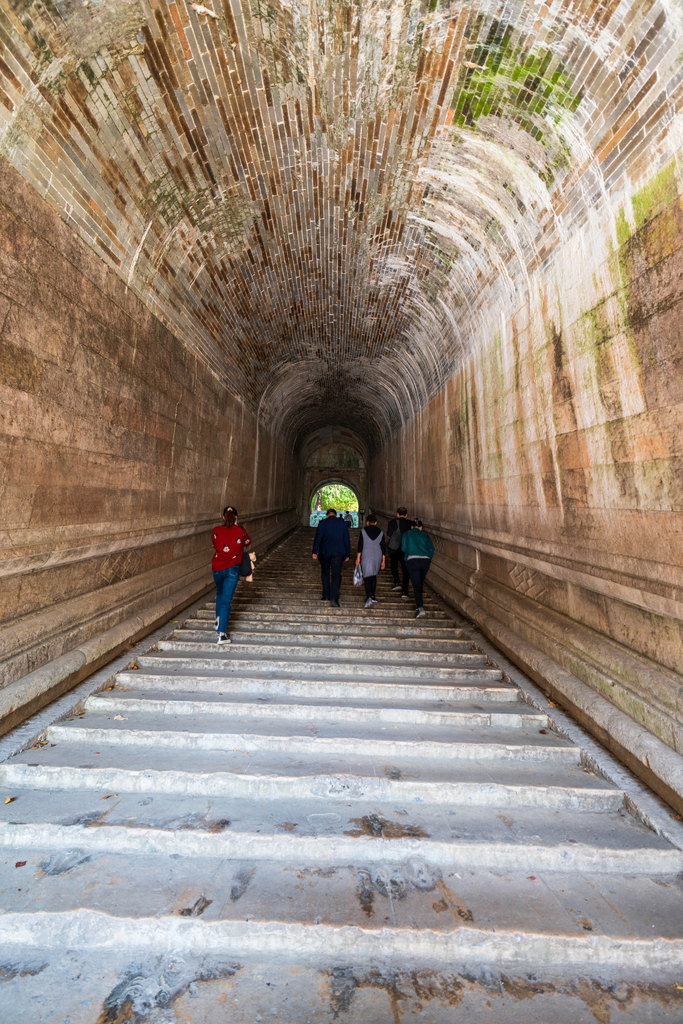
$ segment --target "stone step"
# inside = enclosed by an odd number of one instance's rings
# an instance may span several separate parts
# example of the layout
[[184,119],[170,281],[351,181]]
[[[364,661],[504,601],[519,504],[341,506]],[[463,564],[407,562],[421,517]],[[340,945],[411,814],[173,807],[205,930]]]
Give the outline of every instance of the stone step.
[[[366,631],[353,634],[346,629],[342,633],[329,629],[324,631],[318,626],[307,628],[305,632],[298,632],[295,627],[279,629],[275,626],[259,630],[242,626],[235,628],[231,621],[230,632],[231,644],[258,644],[265,643],[314,644],[319,646],[344,647],[373,650],[418,651],[470,652],[478,650],[469,639],[451,639],[447,634],[443,637],[424,636],[406,637],[394,636],[387,630],[380,630],[377,635],[367,635]],[[195,630],[215,634],[214,620],[187,619],[184,628],[175,633],[179,636]]]
[[135,714],[130,727],[99,714],[89,713],[71,724],[55,724],[46,729],[46,741],[59,745],[71,743],[101,748],[113,746],[162,748],[218,752],[281,752],[290,756],[296,754],[324,758],[332,755],[420,760],[524,760],[578,763],[580,749],[558,736],[522,725],[513,729],[489,726],[486,737],[477,736],[465,725],[449,726],[398,724],[384,727],[388,735],[378,737],[375,721],[344,720],[339,722],[321,720],[293,721],[283,716],[275,721],[255,716],[251,718],[232,715],[196,718],[175,714],[172,729],[165,715],[151,712]]
[[[290,625],[297,630],[319,625],[325,629],[332,628],[336,630],[361,627],[368,630],[367,635],[373,635],[368,631],[382,629],[382,635],[415,635],[422,634],[458,638],[464,635],[463,630],[449,627],[449,620],[440,619],[436,620],[425,617],[416,620],[414,610],[409,609],[400,615],[373,620],[369,618],[369,612],[355,615],[328,608],[318,614],[259,612],[231,612],[230,621],[230,630],[244,623],[253,624],[262,624],[270,628],[274,625],[279,629]],[[207,610],[197,612],[198,617],[203,617],[215,625],[215,614]]]
[[[423,624],[430,622],[438,624],[438,628],[446,628],[451,625],[451,621],[446,614],[437,609],[427,609],[424,615],[417,620],[415,604],[407,602],[397,607],[373,605],[370,609],[365,609],[361,603],[349,602],[340,598],[339,607],[332,607],[328,602],[319,602],[286,606],[269,602],[251,602],[243,604],[237,602],[233,604],[230,616],[230,622],[235,615],[267,615],[294,621],[310,618],[337,622],[347,619],[372,625],[379,625],[386,623],[406,624],[406,620],[410,621],[418,621]],[[209,616],[215,620],[215,615]]]
[[[427,684],[396,680],[387,683],[368,681],[336,681],[329,679],[270,678],[253,676],[226,679],[220,669],[220,663],[195,673],[188,667],[175,670],[172,660],[151,656],[141,656],[136,660],[141,669],[122,672],[117,675],[118,687],[144,688],[147,693],[157,689],[201,693],[261,694],[270,697],[278,694],[294,697],[337,699],[369,699],[388,702],[405,699],[468,702],[507,702],[519,699],[519,692],[516,687],[502,682],[496,685],[462,683],[454,685],[450,683]],[[183,659],[183,665],[191,665]]]
[[[319,586],[314,590],[292,593],[283,587],[261,588],[252,587],[248,591],[236,590],[232,602],[246,605],[256,602],[266,602],[278,605],[286,602],[290,604],[313,606],[327,603],[323,600]],[[414,606],[413,596],[409,594],[404,596],[398,591],[379,595],[376,603],[371,610]],[[365,591],[358,588],[341,588],[340,601],[352,602],[361,608],[366,600]],[[444,611],[434,597],[427,595],[424,600],[433,608]]]
[[534,964],[533,974],[528,970],[526,945],[516,958],[511,944],[505,947],[509,955],[497,966],[490,956],[492,946],[479,951],[473,940],[460,954],[438,962],[433,953],[427,960],[417,957],[405,963],[383,957],[379,941],[374,954],[368,955],[367,943],[360,943],[358,951],[321,949],[309,956],[302,950],[295,961],[263,951],[236,956],[191,949],[189,940],[180,954],[160,946],[145,947],[146,931],[137,944],[111,943],[85,948],[47,948],[27,944],[0,944],[0,961],[13,967],[0,989],[0,1013],[14,1024],[55,1024],[54,1007],[59,1006],[60,1022],[123,1021],[132,1008],[134,1024],[161,1024],[172,1019],[201,1024],[238,1024],[313,1024],[334,1019],[344,1024],[415,1024],[454,1024],[454,1020],[499,1020],[503,1024],[574,1024],[596,1020],[589,1006],[606,1021],[628,1024],[671,1024],[673,1015],[683,1009],[683,994],[672,986],[669,975],[639,966],[635,983],[633,966],[610,967],[608,979],[602,967]]
[[[415,618],[415,607],[407,602],[399,606],[384,608],[376,604],[366,611],[361,606],[347,602],[345,605],[340,598],[340,608],[332,608],[328,603],[320,601],[306,606],[301,611],[298,604],[292,605],[268,603],[256,606],[252,603],[234,603],[234,614],[247,613],[251,616],[262,615],[281,616],[287,620],[294,621],[310,618],[322,621],[333,619],[337,621],[348,619],[353,622],[361,622],[373,625],[379,625],[388,620],[398,621]],[[418,620],[422,623],[439,622],[443,625],[451,622],[445,612],[434,610],[428,612],[425,618]],[[210,618],[215,618],[215,609],[207,608]]]
[[399,724],[510,728],[526,726],[547,727],[547,716],[516,700],[494,705],[494,709],[443,701],[437,710],[432,701],[394,701],[389,708],[384,701],[311,699],[306,702],[276,694],[267,699],[257,694],[230,694],[197,699],[197,692],[145,694],[141,691],[133,694],[118,692],[109,694],[95,694],[86,699],[85,710],[106,714],[125,713],[130,716],[137,712],[187,716],[230,715],[278,720],[349,721]]
[[642,826],[622,808],[617,811],[548,810],[544,808],[515,808],[513,816],[485,807],[449,807],[420,803],[390,806],[363,801],[347,801],[330,810],[329,801],[311,798],[257,803],[235,797],[219,796],[207,802],[190,796],[157,794],[140,802],[138,794],[120,793],[103,802],[100,793],[82,789],[44,790],[14,788],[12,821],[0,821],[0,845],[22,844],[29,848],[95,849],[134,853],[173,852],[172,845],[185,856],[222,855],[277,860],[303,859],[314,862],[352,859],[361,856],[396,864],[416,854],[439,866],[459,863],[470,868],[495,867],[549,868],[562,870],[608,872],[628,867],[630,873],[681,870],[683,854]]
[[132,795],[115,796],[103,812],[100,798],[84,790],[47,794],[17,791],[14,799],[22,801],[21,821],[0,823],[0,848],[91,854],[108,852],[134,856],[179,855],[185,858],[209,857],[317,864],[352,863],[403,864],[415,856],[440,869],[457,865],[470,870],[486,869],[607,873],[619,871],[630,874],[675,874],[683,868],[683,853],[616,812],[606,813],[520,809],[514,810],[514,831],[492,812],[483,808],[467,808],[444,815],[441,808],[421,805],[389,810],[359,801],[330,812],[327,802],[292,800],[256,813],[252,803],[238,799],[212,801],[210,815],[192,799],[158,796],[144,807]]
[[[630,993],[628,977],[641,977],[647,982],[651,971],[657,975],[651,986],[645,985],[643,999],[653,999],[651,1014],[662,1006],[657,992],[666,992],[683,952],[681,938],[660,940],[657,930],[647,936],[582,934],[567,923],[558,931],[562,915],[543,918],[547,928],[534,927],[530,915],[519,914],[510,929],[462,927],[455,917],[458,908],[436,893],[427,897],[451,913],[440,930],[430,930],[428,910],[404,923],[404,914],[397,915],[400,926],[316,922],[320,915],[311,914],[310,920],[300,922],[261,920],[253,915],[250,902],[240,902],[239,910],[253,916],[215,920],[213,914],[192,917],[207,905],[201,886],[194,884],[195,902],[176,899],[173,911],[146,914],[141,907],[130,907],[128,913],[106,913],[90,907],[73,911],[7,912],[0,920],[0,946],[7,943],[15,957],[22,949],[26,958],[25,977],[32,978],[36,952],[42,952],[49,963],[55,954],[86,954],[84,990],[88,995],[103,970],[101,963],[120,962],[118,980],[104,1003],[116,1007],[116,992],[141,988],[147,970],[149,987],[157,1000],[168,996],[157,977],[161,964],[167,964],[163,978],[196,978],[197,983],[206,980],[208,961],[212,977],[218,979],[259,962],[258,986],[248,990],[250,1009],[239,1007],[229,1021],[254,1022],[255,991],[262,995],[263,977],[277,978],[284,986],[283,966],[287,964],[294,978],[301,975],[301,965],[319,968],[309,980],[306,1003],[326,979],[320,976],[322,963],[344,998],[331,1006],[348,1005],[344,981],[353,977],[354,964],[361,984],[394,995],[391,981],[375,965],[378,960],[400,966],[399,977],[420,979],[419,969],[430,963],[433,969],[425,974],[425,986],[440,977],[439,969],[461,971],[463,981],[477,977],[491,985],[496,975],[490,964],[496,964],[504,981],[516,982],[515,973],[537,978],[535,987],[543,992],[539,972],[548,971],[545,992],[552,983],[569,993],[577,972],[599,985],[604,972],[624,971],[620,989]],[[350,882],[341,894],[315,887],[316,899],[342,907],[358,896]],[[140,966],[141,954],[159,950],[155,965]],[[219,1022],[224,1017],[214,1016],[215,1006],[211,1003],[200,1019]],[[571,1022],[584,1002],[574,1004],[562,1021]],[[235,893],[247,877],[236,864]],[[550,1003],[543,1003],[548,1017],[534,1019],[558,1021]],[[102,869],[120,872],[123,864],[106,862]],[[519,985],[520,998],[531,998],[534,990]],[[486,888],[489,876],[482,872],[477,877]],[[224,988],[226,999],[234,992],[234,983]],[[481,1001],[481,1013],[491,1006],[490,999]],[[648,1021],[666,1021],[666,1016],[648,1016]],[[271,993],[265,1005],[273,1005],[278,996]],[[232,890],[222,894],[228,908]],[[652,917],[658,917],[661,904],[652,908]],[[74,972],[74,983],[80,981],[82,970]],[[509,893],[502,891],[497,897],[505,902]],[[294,1020],[288,1007],[284,1020]],[[195,974],[187,970],[195,958]],[[181,911],[177,902],[190,903]],[[381,910],[397,905],[394,898],[389,904]],[[523,884],[523,875],[511,880]],[[353,1021],[370,1020],[365,1014]],[[487,904],[484,909],[493,917],[493,911]],[[416,1014],[424,1002],[416,1001]],[[142,995],[134,1001],[145,1005]],[[225,950],[231,957],[226,966]],[[385,888],[384,880],[374,879]]]
[[[320,580],[281,581],[265,579],[260,577],[252,582],[236,589],[234,599],[249,600],[259,596],[281,597],[285,591],[288,599],[317,601],[322,599],[322,592]],[[360,601],[366,601],[366,593],[363,586],[357,587],[351,584],[350,573],[348,578],[342,579],[341,592],[347,598]],[[404,599],[402,590],[394,590],[380,584],[376,591],[376,597],[381,601],[392,601],[399,603]],[[424,598],[434,604],[439,604],[433,592],[425,590]],[[406,593],[412,594],[412,587]]]
[[[320,571],[313,568],[312,573],[300,573],[296,574],[280,573],[262,566],[260,572],[257,568],[252,582],[245,582],[237,588],[236,593],[247,595],[257,590],[285,589],[293,595],[310,594],[320,597],[322,592]],[[401,589],[394,590],[393,580],[380,573],[375,590],[378,595],[400,597]],[[347,588],[350,593],[356,593],[365,597],[364,585],[358,586],[353,585],[353,570],[349,562],[342,572],[341,588]],[[434,600],[436,595],[425,587],[425,595]],[[412,589],[410,580],[407,586]]]
[[[498,669],[481,665],[470,667],[424,663],[415,664],[403,662],[396,664],[366,659],[359,663],[352,660],[317,657],[312,656],[305,660],[296,660],[296,648],[292,649],[292,657],[267,659],[256,652],[248,656],[242,647],[237,651],[231,651],[231,645],[222,646],[205,642],[160,641],[157,646],[159,651],[176,655],[175,661],[186,663],[190,671],[199,671],[210,666],[210,662],[219,663],[224,674],[276,673],[286,676],[306,676],[315,673],[333,677],[341,675],[348,678],[418,679],[428,681],[465,681],[486,683],[502,679],[502,672]],[[147,656],[138,658],[138,665],[144,668],[148,660]],[[188,654],[193,654],[193,658],[182,658]]]
[[[323,650],[338,661],[351,661],[368,658],[374,660],[380,657],[384,664],[432,664],[437,665],[486,666],[488,662],[487,655],[470,649],[455,651],[437,651],[421,648],[417,640],[413,649],[403,647],[397,650],[384,648],[376,644],[367,646],[362,643],[353,643],[347,640],[339,644],[329,641],[311,645],[304,633],[297,638],[298,643],[292,644],[288,637],[286,643],[279,644],[271,638],[261,639],[250,648],[241,635],[239,644],[229,646],[232,655],[234,646],[239,646],[240,652],[256,650],[259,657],[271,656],[276,658],[307,657],[319,659]],[[217,644],[216,630],[192,630],[182,628],[174,631],[174,639],[182,644],[197,645]]]
[[[56,791],[89,790],[99,794],[100,799],[123,793],[137,794],[144,799],[156,794],[198,798],[238,798],[262,802],[319,799],[335,804],[361,800],[401,808],[423,803],[449,807],[483,807],[491,809],[528,808],[598,812],[623,810],[624,793],[597,777],[586,773],[577,764],[548,761],[489,760],[483,765],[471,760],[432,761],[404,759],[397,763],[367,756],[314,758],[289,757],[281,752],[262,752],[258,756],[243,750],[229,754],[167,747],[129,747],[66,743],[27,750],[0,766],[0,788],[11,797],[17,789]],[[18,820],[13,810],[11,820]]]
[[[14,857],[27,861],[21,873],[28,891],[11,895],[0,921],[0,943],[59,949],[114,949],[123,946],[173,951],[176,956],[199,951],[239,957],[257,952],[296,961],[327,951],[343,956],[388,956],[402,963],[450,963],[470,954],[474,962],[516,963],[533,972],[536,965],[562,964],[671,970],[683,958],[683,899],[672,875],[623,877],[617,883],[611,875],[545,871],[528,878],[524,870],[499,871],[482,869],[466,872],[430,865],[415,856],[402,864],[336,863],[323,870],[303,868],[295,862],[230,860],[210,857],[172,860],[168,856],[103,853],[88,858],[74,851],[46,853],[5,848],[9,863],[0,870],[3,881],[15,883]],[[111,884],[111,880],[126,878],[125,886]],[[640,928],[632,925],[637,912]]]
[[[260,577],[252,583],[236,589],[234,597],[243,600],[250,600],[257,596],[268,596],[278,600],[284,593],[289,600],[318,601],[322,599],[322,591],[320,580],[293,582],[267,581]],[[340,594],[350,600],[365,601],[367,597],[364,586],[358,587],[352,585],[350,576],[341,581]],[[375,596],[380,603],[392,602],[399,604],[406,600],[403,591],[391,589],[380,584],[376,589]],[[432,590],[424,589],[424,599],[435,605],[439,604],[439,600]],[[412,586],[405,592],[412,601],[413,597]]]
[[[256,602],[268,602],[278,604],[283,600],[283,587],[275,586],[271,588],[254,586],[250,588],[248,592],[236,592],[233,599],[233,603],[248,604]],[[376,597],[376,603],[373,608],[409,607],[414,606],[413,594],[403,597],[400,592],[392,593],[377,592]],[[326,603],[321,596],[320,587],[307,590],[303,589],[293,598],[287,595],[285,599],[300,605],[313,606]],[[339,599],[348,602],[353,602],[359,607],[363,606],[367,598],[364,590],[356,588],[351,589],[342,587]],[[424,607],[429,607],[435,610],[445,611],[434,597],[424,595]]]

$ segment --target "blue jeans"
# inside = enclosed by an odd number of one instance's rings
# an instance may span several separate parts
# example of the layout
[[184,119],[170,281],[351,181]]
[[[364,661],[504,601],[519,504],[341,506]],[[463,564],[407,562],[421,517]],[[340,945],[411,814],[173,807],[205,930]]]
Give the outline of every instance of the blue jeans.
[[226,633],[233,596],[239,580],[239,565],[213,572],[213,578],[216,585],[216,614],[219,620],[218,627],[218,633]]

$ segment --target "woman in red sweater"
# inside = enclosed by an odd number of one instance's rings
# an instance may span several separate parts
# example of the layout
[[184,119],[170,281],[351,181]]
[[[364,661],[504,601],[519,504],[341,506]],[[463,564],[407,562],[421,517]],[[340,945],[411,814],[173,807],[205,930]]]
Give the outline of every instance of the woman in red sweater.
[[212,559],[213,578],[216,585],[216,627],[218,634],[218,644],[227,644],[231,642],[226,633],[230,612],[232,599],[239,579],[239,570],[244,550],[248,550],[251,540],[244,529],[236,525],[237,511],[233,506],[226,506],[223,512],[223,525],[213,529],[212,538],[215,552]]

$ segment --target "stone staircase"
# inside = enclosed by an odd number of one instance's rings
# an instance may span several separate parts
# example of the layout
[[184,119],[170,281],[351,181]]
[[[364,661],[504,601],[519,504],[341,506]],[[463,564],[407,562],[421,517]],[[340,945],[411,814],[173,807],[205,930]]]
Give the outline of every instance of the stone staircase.
[[281,1021],[289,1024],[493,1021],[557,1024],[582,1021],[683,1021],[683,854],[627,813],[623,791],[582,766],[581,748],[553,730],[547,714],[530,705],[474,642],[467,626],[426,592],[427,617],[416,622],[413,603],[392,592],[389,572],[380,577],[377,606],[363,610],[364,591],[351,586],[352,561],[346,564],[339,611],[320,601],[319,569],[310,557],[312,531],[299,529],[257,566],[254,584],[240,583],[233,606],[230,647],[217,647],[211,602],[117,678],[114,688],[91,695],[82,711],[47,728],[30,747],[1,764],[0,1020],[84,1024]]

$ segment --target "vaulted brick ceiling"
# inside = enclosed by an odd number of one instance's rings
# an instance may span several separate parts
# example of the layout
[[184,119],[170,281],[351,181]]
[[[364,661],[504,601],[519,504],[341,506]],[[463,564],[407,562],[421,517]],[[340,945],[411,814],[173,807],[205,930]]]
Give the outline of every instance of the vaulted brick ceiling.
[[681,4],[576,2],[330,2],[274,0],[153,0],[0,0],[0,149],[159,317],[293,446],[326,422],[353,427],[374,449],[433,396],[472,345],[494,333],[498,321],[525,301],[530,276],[619,184],[625,161],[648,144],[648,121],[662,104],[678,104]]

